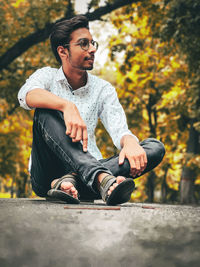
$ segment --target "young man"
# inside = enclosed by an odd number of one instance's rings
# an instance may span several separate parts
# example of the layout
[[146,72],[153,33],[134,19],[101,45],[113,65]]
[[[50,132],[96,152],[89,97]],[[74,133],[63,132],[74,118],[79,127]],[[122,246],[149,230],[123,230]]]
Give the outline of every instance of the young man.
[[[51,44],[54,55],[61,65],[59,69],[47,67],[38,70],[33,74],[29,78],[19,91],[18,97],[21,106],[26,109],[36,108],[34,117],[33,132],[33,140],[30,167],[32,186],[36,194],[43,197],[56,198],[71,203],[79,203],[79,199],[90,199],[101,198],[109,205],[121,204],[128,201],[134,188],[133,178],[138,177],[151,170],[161,162],[165,152],[163,144],[155,139],[147,139],[140,143],[137,138],[128,129],[124,112],[118,100],[115,90],[111,84],[88,73],[87,70],[92,70],[95,56],[98,46],[90,34],[87,17],[77,16],[73,18],[56,23],[50,37]],[[108,159],[103,159],[95,141],[94,133],[98,118],[100,118],[117,148],[121,150],[120,154]]]

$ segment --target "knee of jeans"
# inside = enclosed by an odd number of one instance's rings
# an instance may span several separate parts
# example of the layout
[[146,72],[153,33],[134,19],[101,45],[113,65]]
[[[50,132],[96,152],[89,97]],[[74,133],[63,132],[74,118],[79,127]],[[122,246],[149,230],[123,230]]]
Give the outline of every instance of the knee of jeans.
[[149,138],[143,141],[146,142],[151,143],[154,149],[156,150],[157,154],[159,154],[161,158],[163,158],[165,154],[165,149],[164,145],[161,141],[154,138]]
[[157,148],[159,152],[161,160],[162,158],[163,160],[163,158],[165,154],[165,149],[164,145],[161,141],[157,140],[158,148]]
[[46,121],[48,119],[56,118],[58,117],[63,118],[62,113],[60,111],[56,110],[49,109],[37,108],[35,113],[36,117],[40,119],[40,121],[44,121],[44,120]]
[[157,140],[156,139],[158,146],[158,148],[160,152],[162,159],[164,157],[165,153],[166,149],[165,151],[165,146],[164,145],[161,141]]

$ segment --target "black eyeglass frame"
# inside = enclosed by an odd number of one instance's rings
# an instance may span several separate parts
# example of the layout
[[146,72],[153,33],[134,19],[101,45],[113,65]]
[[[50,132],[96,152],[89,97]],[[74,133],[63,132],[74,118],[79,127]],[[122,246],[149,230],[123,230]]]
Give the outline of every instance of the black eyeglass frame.
[[[79,40],[79,42],[68,44],[64,44],[63,46],[65,49],[65,46],[70,46],[72,44],[80,45],[81,49],[85,51],[89,51],[88,50],[90,46],[91,43],[95,48],[97,52],[98,48],[99,45],[98,42],[93,40],[89,41],[88,39],[84,38],[83,38]],[[87,41],[87,47],[85,48],[83,48],[83,43],[82,45],[81,41]]]

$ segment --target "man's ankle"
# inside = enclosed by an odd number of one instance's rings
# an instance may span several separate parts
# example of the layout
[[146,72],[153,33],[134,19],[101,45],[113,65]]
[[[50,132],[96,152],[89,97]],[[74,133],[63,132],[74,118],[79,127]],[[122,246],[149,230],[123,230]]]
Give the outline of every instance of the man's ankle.
[[51,183],[51,187],[52,189],[54,185],[58,180],[58,179],[54,179]]
[[99,186],[103,179],[108,175],[110,174],[102,172],[100,173],[98,173],[97,178],[97,183],[99,189]]

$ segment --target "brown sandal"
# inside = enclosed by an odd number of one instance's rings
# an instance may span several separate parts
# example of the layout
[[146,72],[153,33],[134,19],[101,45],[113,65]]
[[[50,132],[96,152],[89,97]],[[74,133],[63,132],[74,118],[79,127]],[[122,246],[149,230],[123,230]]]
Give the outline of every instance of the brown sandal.
[[116,182],[116,177],[115,177],[111,175],[107,175],[102,181],[100,184],[100,193],[102,197],[102,198],[106,203],[108,205],[115,205],[124,203],[129,201],[132,193],[135,187],[135,184],[132,178],[127,178],[122,182],[112,191],[110,195],[108,195],[108,193],[110,186]]
[[52,189],[50,189],[47,193],[47,200],[54,201],[63,201],[70,204],[78,204],[80,203],[79,199],[77,199],[73,197],[65,192],[61,190],[60,189],[61,183],[64,182],[69,182],[73,184],[76,189],[77,180],[76,182],[76,175],[70,173],[68,174],[67,174],[58,179],[54,185]]

